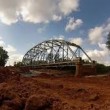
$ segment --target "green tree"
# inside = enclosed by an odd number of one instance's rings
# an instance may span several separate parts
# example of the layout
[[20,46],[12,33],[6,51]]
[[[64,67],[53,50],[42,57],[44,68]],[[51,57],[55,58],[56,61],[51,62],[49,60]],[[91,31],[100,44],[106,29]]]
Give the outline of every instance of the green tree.
[[4,50],[3,47],[0,47],[0,66],[5,66],[6,63],[9,57],[7,51]]
[[14,66],[16,67],[23,66],[25,65],[23,63],[19,61],[20,62],[14,62]]
[[110,50],[110,31],[107,38],[107,40],[106,45],[109,50]]
[[98,74],[104,74],[105,72],[105,74],[110,72],[110,66],[105,66],[107,65],[97,63],[96,66],[97,75]]

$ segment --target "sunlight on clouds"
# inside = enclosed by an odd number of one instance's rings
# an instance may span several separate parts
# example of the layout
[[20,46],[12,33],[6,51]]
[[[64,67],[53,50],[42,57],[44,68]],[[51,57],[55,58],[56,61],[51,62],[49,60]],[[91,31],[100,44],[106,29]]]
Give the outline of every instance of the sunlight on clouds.
[[18,21],[21,20],[20,18],[19,20],[20,16],[22,19],[22,20],[26,22],[39,23],[47,23],[51,21],[58,21],[62,19],[64,17],[68,15],[73,12],[77,11],[79,6],[79,0],[45,0],[47,1],[43,0],[8,0],[10,1],[4,0],[0,0],[0,20],[1,22],[6,24],[9,25]]
[[5,24],[9,25],[18,21],[17,11],[18,12],[20,8],[19,6],[21,5],[21,0],[17,1],[19,0],[8,0],[10,1],[4,0],[0,0],[0,21]]
[[[110,65],[109,59],[110,61],[109,55],[109,51],[106,47],[106,44],[102,44],[100,43],[98,44],[99,48],[100,49],[96,49],[88,50],[86,52],[91,58],[93,60],[98,61],[96,62],[100,63],[107,65]],[[83,55],[84,60],[85,59],[85,55]]]
[[103,39],[106,38],[107,35],[110,31],[110,17],[107,21],[100,26],[99,27],[95,27],[91,29],[89,29],[88,35],[90,43],[92,44],[96,44],[105,40]]
[[13,23],[16,23],[18,20],[15,18],[7,16],[9,17],[7,17],[3,14],[0,13],[0,18],[1,22],[5,24],[10,25]]
[[59,2],[59,7],[62,13],[64,13],[64,15],[66,15],[72,12],[73,11],[77,11],[78,9],[79,4],[79,0],[61,0],[60,4]]
[[88,50],[87,54],[92,58],[100,63],[103,63],[107,65],[110,65],[110,54],[108,53],[110,53],[106,46],[106,43],[105,45],[107,38],[108,34],[110,31],[110,17],[108,20],[101,25],[99,26],[97,26],[91,29],[89,29],[88,35],[88,39],[92,45],[96,45],[99,47],[97,49],[89,50]]
[[103,32],[104,32],[103,28],[101,27],[96,27],[94,28],[89,30],[89,39],[92,44],[94,44],[100,41],[102,41]]

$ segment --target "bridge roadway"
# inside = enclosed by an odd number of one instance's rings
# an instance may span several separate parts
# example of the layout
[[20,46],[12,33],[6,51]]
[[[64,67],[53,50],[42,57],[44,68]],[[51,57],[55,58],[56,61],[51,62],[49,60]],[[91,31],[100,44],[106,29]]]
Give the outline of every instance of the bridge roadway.
[[80,77],[86,75],[90,75],[91,73],[94,74],[96,73],[95,65],[92,63],[86,63],[75,61],[71,61],[67,62],[63,62],[53,63],[45,64],[33,65],[29,65],[20,67],[23,72],[25,73],[30,71],[30,70],[45,69],[43,70],[47,69],[51,69],[64,70],[64,71],[69,70],[73,71],[74,74],[75,72],[75,76]]
[[[76,62],[71,61],[69,62],[61,62],[55,63],[43,64],[35,65],[36,68],[51,68],[64,67],[69,67],[67,66],[71,67],[76,66],[75,63]],[[34,67],[34,66],[33,65],[33,67]]]
[[[34,65],[28,66],[26,67],[35,68],[58,68],[62,67],[60,68],[65,67],[76,67],[76,66],[78,62],[76,61],[70,61],[66,62],[62,62],[52,63],[44,64]],[[93,64],[90,63],[86,64],[88,63],[84,63],[83,66],[91,66]]]

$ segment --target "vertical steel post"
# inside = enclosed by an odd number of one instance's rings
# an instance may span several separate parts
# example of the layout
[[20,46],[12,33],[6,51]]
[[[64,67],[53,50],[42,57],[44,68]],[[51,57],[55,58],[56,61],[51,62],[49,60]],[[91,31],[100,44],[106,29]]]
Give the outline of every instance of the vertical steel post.
[[68,46],[67,48],[67,61],[68,59]]
[[64,42],[63,44],[63,62],[64,60]]

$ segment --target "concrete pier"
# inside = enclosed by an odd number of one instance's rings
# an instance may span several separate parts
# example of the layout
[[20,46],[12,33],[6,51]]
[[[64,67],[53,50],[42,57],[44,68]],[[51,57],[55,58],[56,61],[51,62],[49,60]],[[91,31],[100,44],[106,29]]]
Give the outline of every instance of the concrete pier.
[[82,77],[88,75],[95,75],[96,73],[96,69],[95,62],[91,63],[93,64],[88,65],[84,64],[81,58],[78,58],[76,62],[76,70],[75,77]]

